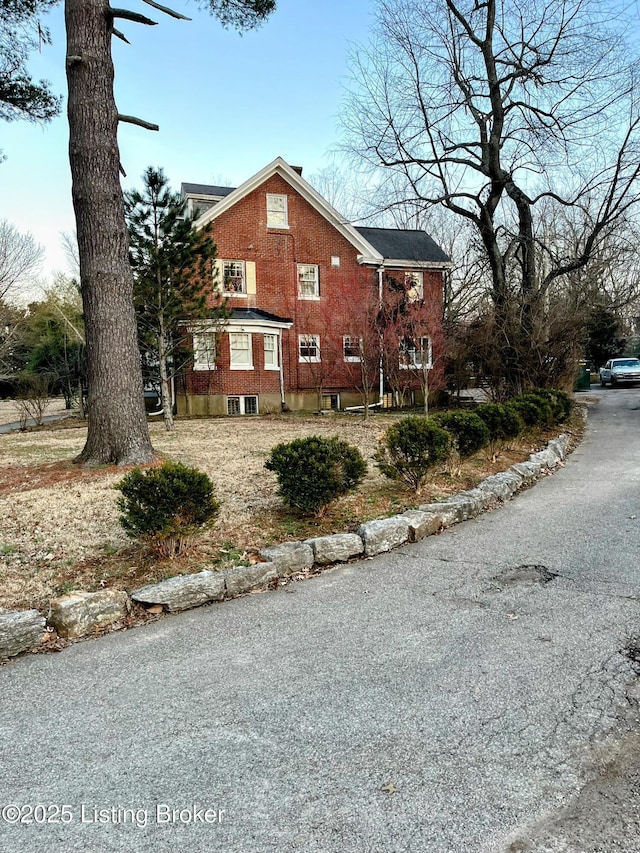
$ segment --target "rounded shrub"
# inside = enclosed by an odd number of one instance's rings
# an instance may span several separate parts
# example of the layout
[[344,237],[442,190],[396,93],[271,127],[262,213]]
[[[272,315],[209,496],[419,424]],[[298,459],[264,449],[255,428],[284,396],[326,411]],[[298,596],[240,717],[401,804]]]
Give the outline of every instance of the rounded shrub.
[[198,532],[218,516],[220,505],[215,498],[213,485],[206,473],[179,463],[166,462],[161,466],[143,470],[134,468],[114,487],[122,493],[118,500],[118,507],[122,512],[120,523],[129,535],[148,541],[163,556],[174,556],[180,553]]
[[390,426],[380,440],[375,456],[377,466],[387,477],[404,482],[417,491],[433,467],[446,459],[449,453],[451,439],[449,434],[431,419],[417,416],[409,416]]
[[554,418],[552,402],[545,396],[533,391],[529,391],[514,398],[513,402],[519,402],[523,401],[530,404],[537,409],[536,421],[531,425],[543,428],[554,426]]
[[273,448],[265,464],[266,469],[276,472],[279,486],[278,492],[285,504],[306,514],[319,515],[329,503],[357,487],[366,474],[366,464],[359,450],[336,437],[330,438],[311,436],[280,444]]
[[472,412],[443,412],[435,415],[433,419],[452,436],[452,444],[461,459],[468,458],[488,444],[490,439],[489,429],[483,420],[476,414]]
[[486,403],[478,406],[474,409],[474,413],[483,420],[489,431],[489,442],[494,443],[499,443],[518,436],[524,429],[524,423],[522,418],[514,408],[507,405],[496,403]]
[[572,409],[572,402],[570,397],[566,392],[555,389],[535,389],[534,393],[539,397],[546,399],[552,409],[553,424],[561,424],[570,416]]
[[548,413],[541,409],[539,401],[528,399],[524,394],[509,401],[505,406],[513,410],[520,416],[526,427],[530,428],[538,426],[545,426],[547,421]]

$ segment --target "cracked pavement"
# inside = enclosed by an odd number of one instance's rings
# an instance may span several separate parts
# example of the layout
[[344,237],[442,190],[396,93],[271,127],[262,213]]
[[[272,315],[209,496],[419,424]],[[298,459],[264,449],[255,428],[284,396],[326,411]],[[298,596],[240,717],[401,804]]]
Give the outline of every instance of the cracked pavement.
[[[11,825],[0,818],[0,849],[9,853],[147,851],[254,853],[269,851],[408,853],[603,853],[640,851],[640,735],[636,662],[624,653],[629,638],[640,635],[640,414],[640,389],[616,389],[582,395],[592,401],[586,438],[561,469],[498,509],[390,554],[342,566],[283,589],[183,613],[131,631],[76,644],[57,655],[23,657],[0,670],[0,804],[69,804],[71,821]],[[194,806],[225,810],[219,822],[206,824],[183,814],[170,822],[158,820],[157,803],[184,810]],[[90,817],[103,809],[105,820],[82,820]]]

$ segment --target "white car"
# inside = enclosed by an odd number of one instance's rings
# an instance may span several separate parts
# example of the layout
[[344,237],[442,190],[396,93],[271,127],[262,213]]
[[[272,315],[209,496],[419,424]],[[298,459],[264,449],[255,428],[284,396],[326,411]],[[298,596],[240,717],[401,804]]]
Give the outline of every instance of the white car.
[[617,358],[608,360],[604,367],[600,368],[600,382],[604,388],[609,382],[612,387],[622,383],[629,383],[640,382],[640,359],[636,358]]

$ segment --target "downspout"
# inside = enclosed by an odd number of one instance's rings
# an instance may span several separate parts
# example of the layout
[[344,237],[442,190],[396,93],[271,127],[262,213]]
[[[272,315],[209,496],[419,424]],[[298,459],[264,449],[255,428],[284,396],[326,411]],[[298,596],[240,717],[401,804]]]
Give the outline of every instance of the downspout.
[[284,383],[283,360],[282,333],[280,329],[278,336],[278,355],[280,368],[279,371],[280,388],[281,398],[281,408],[284,412],[285,406],[285,390]]
[[[382,408],[384,392],[384,379],[383,358],[382,335],[382,330],[379,334],[380,338],[379,372],[379,401]],[[382,311],[383,295],[383,281],[384,267],[383,265],[378,268],[378,288],[379,310]]]

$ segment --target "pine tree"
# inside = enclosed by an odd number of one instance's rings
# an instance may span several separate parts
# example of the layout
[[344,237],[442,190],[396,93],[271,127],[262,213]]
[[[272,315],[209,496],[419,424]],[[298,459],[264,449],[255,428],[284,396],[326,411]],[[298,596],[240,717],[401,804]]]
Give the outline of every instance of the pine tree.
[[41,24],[38,17],[58,0],[0,0],[0,118],[7,121],[22,119],[33,121],[48,121],[60,112],[60,99],[52,94],[48,81],[34,81],[26,68],[29,53],[50,40],[48,31]]
[[134,301],[143,363],[158,370],[164,422],[168,431],[173,428],[173,402],[170,387],[171,379],[190,355],[188,321],[195,323],[204,319],[225,314],[224,303],[216,303],[212,309],[208,305],[208,297],[212,292],[213,279],[212,262],[216,255],[216,247],[209,234],[193,230],[193,221],[185,216],[186,203],[178,193],[172,192],[163,170],[148,167],[142,177],[143,191],[133,190],[125,194],[125,212],[130,236],[130,259],[134,277]]

